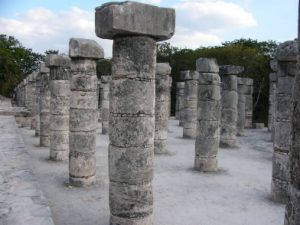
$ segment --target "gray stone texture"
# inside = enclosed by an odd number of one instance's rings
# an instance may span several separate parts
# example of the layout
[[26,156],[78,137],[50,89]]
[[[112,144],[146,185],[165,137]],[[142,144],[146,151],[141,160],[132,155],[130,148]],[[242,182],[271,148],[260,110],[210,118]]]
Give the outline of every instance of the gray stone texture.
[[[46,66],[50,68],[50,91],[51,95],[50,100],[50,159],[56,161],[65,160],[69,158],[69,119],[70,97],[70,58],[64,55],[59,55],[51,54],[46,56]],[[84,99],[84,96],[81,98]]]
[[184,82],[177,82],[176,85],[176,105],[175,118],[179,120],[179,124],[181,120],[181,113],[184,108]]
[[120,36],[134,36],[139,35],[148,36],[153,38],[158,41],[161,41],[169,39],[173,36],[175,28],[175,10],[170,8],[162,8],[146,4],[134,2],[122,2],[118,3],[114,2],[110,2],[96,8],[95,18],[96,28],[96,35],[101,38],[108,39],[113,39]]
[[238,66],[228,65],[220,66],[220,72],[222,80],[222,89],[221,93],[222,97],[221,123],[221,129],[220,146],[225,147],[235,147],[236,145],[237,124],[238,110],[238,95],[237,90],[238,86],[237,77],[238,73],[243,71],[242,67]]
[[274,142],[273,165],[272,173],[271,194],[273,200],[277,202],[286,203],[288,195],[289,169],[289,161],[288,156],[290,151],[291,145],[292,114],[292,94],[294,78],[296,74],[297,50],[297,41],[288,41],[279,45],[277,50],[276,57],[278,64],[277,79],[276,100],[275,105],[276,109],[274,123]]
[[40,92],[39,104],[40,124],[40,146],[49,147],[50,147],[50,95],[51,97],[50,90],[50,86],[49,88],[50,82],[50,71],[48,67],[46,67],[45,63],[41,63],[40,68],[41,85]]
[[110,104],[109,100],[110,90],[111,78],[112,80],[111,75],[102,75],[101,78],[100,98],[101,115],[102,123],[102,134],[108,134],[109,130],[109,108]]
[[69,182],[71,185],[80,187],[92,185],[96,179],[96,132],[98,120],[98,101],[97,88],[98,83],[96,71],[96,64],[98,59],[103,58],[104,54],[103,49],[93,40],[77,38],[71,38],[69,42],[69,55],[71,59],[71,77],[70,86],[71,90],[70,105],[69,127],[70,131],[69,136]]
[[246,120],[246,96],[247,92],[250,87],[245,84],[245,82],[243,82],[243,78],[239,77],[237,79],[238,90],[237,88],[238,98],[238,104],[237,108],[238,112],[237,121],[237,136],[242,136],[244,135],[244,131]]
[[217,63],[215,59],[205,58],[199,58],[196,62],[197,69],[199,73],[198,87],[197,122],[197,127],[195,147],[195,152],[194,169],[205,172],[214,172],[218,170],[217,157],[220,139],[220,130],[221,108],[221,93],[220,84],[221,84],[219,75],[217,71],[219,71]]
[[156,88],[155,97],[155,129],[154,146],[154,150],[155,154],[168,154],[167,145],[168,127],[168,123],[170,107],[170,91],[171,86],[170,79],[171,68],[169,63],[157,63],[156,69],[155,82],[155,90]]
[[198,89],[198,85],[199,73],[196,71],[181,71],[181,76],[182,80],[185,80],[184,91],[184,100],[183,131],[183,137],[186,138],[192,138],[192,139],[196,138],[197,124],[197,107]]
[[270,61],[270,65],[271,69],[275,72],[270,73],[269,76],[269,101],[268,120],[268,131],[272,133],[271,138],[273,140],[274,127],[275,109],[276,94],[277,84],[277,73],[276,75],[277,67],[277,60],[272,60]]
[[244,128],[250,128],[254,127],[252,125],[253,105],[253,79],[245,77],[242,77],[238,78],[239,87],[238,88],[239,90],[237,91],[244,93],[245,97],[245,121]]
[[109,150],[109,177],[110,183],[109,187],[110,213],[110,225],[153,225],[153,192],[152,188],[154,147],[155,121],[155,81],[156,59],[156,40],[167,40],[174,34],[175,22],[175,11],[172,9],[160,8],[145,4],[132,2],[124,2],[122,3],[109,3],[96,8],[96,33],[98,37],[113,39],[112,78],[110,89],[110,98],[109,137],[110,141]]
[[41,76],[40,72],[38,72],[36,78],[36,82],[35,99],[35,113],[34,117],[35,121],[35,136],[39,136],[40,134],[40,102],[40,98],[41,80]]
[[[286,206],[285,217],[284,225],[298,225],[300,221],[300,159],[300,112],[300,75],[299,71],[300,57],[300,24],[298,20],[298,39],[296,43],[292,43],[292,45],[298,44],[297,48],[297,68],[295,76],[292,98],[292,117],[291,140],[291,146],[289,154],[289,182],[288,193],[289,193],[287,202]],[[299,4],[298,13],[298,18],[300,18],[300,6]]]

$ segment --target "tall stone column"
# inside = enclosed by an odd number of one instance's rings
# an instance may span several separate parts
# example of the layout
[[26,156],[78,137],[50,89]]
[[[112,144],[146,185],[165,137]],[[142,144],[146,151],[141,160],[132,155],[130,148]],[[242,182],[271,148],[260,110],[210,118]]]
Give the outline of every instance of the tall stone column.
[[172,9],[155,7],[150,5],[132,2],[108,3],[96,8],[96,33],[100,38],[113,39],[112,77],[110,99],[110,124],[109,133],[110,141],[109,150],[110,210],[111,214],[110,219],[110,225],[153,225],[153,195],[152,187],[153,171],[154,137],[155,74],[156,64],[156,41],[168,40],[174,33],[175,23],[175,11]]
[[198,89],[198,85],[199,73],[196,71],[182,71],[181,73],[181,77],[184,81],[185,79],[184,96],[184,107],[183,128],[183,137],[186,138],[196,138],[197,122],[197,105]]
[[177,120],[178,118],[179,122],[181,117],[180,114],[184,107],[183,103],[184,93],[184,82],[177,82],[176,85],[176,111],[175,116]]
[[68,56],[62,55],[51,54],[46,56],[46,64],[50,69],[50,91],[51,95],[50,106],[50,159],[56,161],[64,160],[68,159],[69,153],[69,119],[70,97],[70,60]]
[[155,154],[167,154],[168,152],[167,147],[168,125],[169,114],[170,100],[170,89],[171,85],[169,76],[171,72],[171,68],[169,63],[157,63],[156,67],[155,84],[156,91],[155,96],[155,129],[154,146],[154,150]]
[[277,80],[277,73],[276,75],[277,67],[277,61],[275,60],[271,60],[270,63],[271,70],[275,71],[269,74],[269,103],[268,122],[268,131],[270,131],[272,133],[271,138],[273,141],[274,126],[274,122],[276,107],[276,103],[275,105],[276,99]]
[[70,105],[70,115],[69,126],[70,130],[69,137],[69,148],[70,152],[69,157],[69,181],[71,185],[78,186],[87,186],[93,184],[96,178],[96,132],[98,120],[98,106],[97,85],[96,64],[98,59],[104,58],[104,52],[101,46],[99,46],[97,42],[93,40],[77,38],[71,38],[69,42],[69,55],[71,59],[71,79],[70,86],[71,90]]
[[221,125],[221,131],[220,146],[225,147],[236,147],[237,122],[238,111],[237,110],[238,103],[237,84],[237,75],[242,72],[244,68],[240,66],[226,65],[222,65],[224,66],[220,66],[220,72],[222,79],[222,93],[221,91],[222,98],[222,102]]
[[102,134],[107,134],[109,131],[109,106],[110,102],[109,101],[110,85],[112,78],[112,76],[110,75],[102,75],[101,78],[101,84],[100,95],[101,101],[100,99],[101,106],[101,110],[102,116],[101,114],[102,122]]
[[219,71],[219,67],[215,59],[205,58],[199,58],[196,62],[196,67],[199,74],[198,100],[197,119],[197,135],[195,145],[195,157],[194,166],[196,170],[207,172],[212,172],[217,171],[218,168],[217,157],[220,139],[220,130],[221,108],[221,95]]
[[249,78],[242,78],[243,81],[245,85],[250,86],[246,88],[248,89],[247,93],[245,93],[245,128],[252,128],[253,126],[252,118],[253,116],[253,79]]
[[29,90],[30,96],[29,100],[30,98],[29,106],[31,113],[31,129],[35,129],[37,125],[36,117],[37,113],[36,100],[37,95],[36,90],[37,89],[36,84],[38,74],[37,72],[33,72],[31,75],[30,80],[30,92]]
[[39,136],[40,134],[40,103],[40,99],[41,81],[41,76],[40,72],[38,72],[36,78],[36,82],[35,99],[35,117],[34,115],[35,123],[35,136]]
[[299,140],[300,136],[300,67],[299,69],[300,63],[300,1],[298,4],[298,37],[297,60],[297,65],[293,91],[292,104],[292,120],[291,143],[291,147],[289,155],[290,164],[289,183],[289,194],[285,214],[285,220],[284,225],[299,225],[300,219],[300,159],[300,144]]
[[285,203],[287,202],[288,188],[289,160],[289,153],[291,146],[291,130],[292,122],[291,124],[292,114],[292,94],[294,78],[296,74],[296,63],[298,51],[297,42],[295,41],[287,41],[278,46],[276,54],[276,58],[278,62],[276,102],[276,117],[274,123],[274,140],[273,165],[272,172],[271,195],[274,201]]
[[102,132],[102,116],[101,101],[101,94],[100,96],[101,90],[101,79],[98,79],[97,82],[97,94],[98,110],[98,125],[97,130],[101,130],[101,134]]
[[238,96],[238,104],[237,108],[238,112],[237,123],[237,136],[243,136],[244,134],[244,130],[246,122],[246,94],[250,92],[251,92],[251,86],[247,85],[245,78],[238,77],[237,79],[238,85],[238,90],[237,88]]
[[39,103],[40,109],[39,107],[40,119],[40,146],[49,147],[50,145],[50,86],[49,88],[50,71],[48,67],[47,68],[45,63],[41,63],[40,66],[40,71],[41,83]]

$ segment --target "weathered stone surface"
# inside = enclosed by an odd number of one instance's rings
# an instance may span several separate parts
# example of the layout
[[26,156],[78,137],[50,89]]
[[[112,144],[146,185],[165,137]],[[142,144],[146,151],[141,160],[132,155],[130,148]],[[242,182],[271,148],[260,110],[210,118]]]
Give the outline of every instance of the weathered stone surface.
[[[68,56],[64,55],[52,54],[47,54],[45,60],[45,65],[48,67],[61,67],[66,68],[70,67],[70,58]],[[59,76],[61,76],[61,74],[56,74]],[[50,69],[50,73],[51,73],[51,69]],[[52,79],[54,79],[53,77]]]
[[104,58],[104,51],[102,47],[94,40],[79,38],[71,38],[69,42],[69,56],[72,58],[80,58],[95,59],[99,59]]
[[270,67],[273,71],[277,71],[278,67],[278,64],[276,59],[272,59],[274,60],[270,60]]
[[297,41],[287,41],[285,42],[280,44],[277,49],[276,54],[276,59],[279,61],[297,61],[298,48],[298,44]]
[[62,55],[50,55],[52,54],[46,56],[46,64],[50,69],[50,90],[51,94],[50,105],[50,159],[56,161],[64,160],[68,159],[69,151],[69,117],[70,95],[70,85],[69,81],[70,73],[70,60],[68,56]]
[[221,75],[225,74],[229,75],[230,74],[236,75],[242,73],[244,71],[244,67],[240,66],[230,65],[224,65],[220,66],[220,74],[223,74]]
[[243,67],[230,65],[225,65],[220,67],[220,73],[222,77],[222,102],[221,125],[221,132],[220,145],[223,147],[235,147],[236,145],[237,126],[238,116],[238,95],[237,91],[238,87],[238,83],[237,74],[242,72],[244,69]]
[[254,128],[259,129],[263,129],[265,127],[264,123],[254,123],[253,126],[254,124]]
[[215,59],[203,58],[197,59],[197,69],[199,72],[198,88],[197,115],[197,127],[195,147],[195,151],[194,168],[197,170],[207,172],[214,172],[218,170],[217,157],[220,140],[220,129],[221,107],[220,81],[220,77],[216,71],[219,71],[217,63]]
[[96,60],[104,57],[103,49],[95,41],[87,39],[75,39],[71,38],[69,44],[69,52],[71,59],[71,88],[70,111],[69,127],[70,131],[69,138],[69,146],[70,150],[69,161],[69,181],[71,185],[78,186],[87,186],[93,184],[95,181],[96,169],[96,132],[98,120],[98,100],[97,85],[96,64]]
[[[130,100],[132,99],[132,94],[131,96],[128,91],[127,93],[130,95],[122,95],[124,94],[120,92],[127,90],[121,87],[124,87],[120,85],[123,81],[122,80],[118,80],[112,81],[112,79],[111,75],[104,75],[106,76],[101,76],[101,84],[102,82],[100,93],[101,98],[100,100],[102,115],[101,114],[102,120],[102,134],[107,134],[109,131],[109,108],[111,104],[112,110],[113,110],[115,105],[121,104],[125,104],[122,106],[126,107],[127,104],[130,104]],[[109,98],[110,92],[111,89],[112,90],[114,91],[113,95],[117,95],[114,97],[120,97],[118,98]],[[134,82],[134,80],[126,80],[127,84],[131,83],[132,85]],[[115,85],[119,88],[114,88],[113,87],[110,89],[111,84],[112,85]],[[121,99],[122,100],[127,100],[126,102],[122,103]]]
[[216,59],[210,58],[198,58],[196,61],[196,69],[198,72],[205,73],[219,73],[219,66]]
[[287,175],[289,172],[289,161],[288,156],[291,148],[292,140],[292,109],[293,111],[292,94],[294,81],[294,77],[297,73],[296,72],[297,41],[288,41],[279,45],[276,54],[276,58],[278,63],[277,68],[277,77],[276,96],[274,105],[275,112],[274,125],[274,144],[273,163],[272,178],[271,195],[273,200],[282,203],[286,203],[288,198],[288,187],[289,179]]
[[155,154],[167,154],[168,152],[166,144],[167,140],[167,135],[168,129],[167,122],[169,117],[170,99],[170,91],[171,85],[169,75],[171,72],[171,68],[169,63],[158,63],[156,67],[155,84],[156,91],[155,92],[155,129],[154,146],[154,150]]
[[96,35],[101,38],[108,39],[113,39],[120,36],[131,36],[140,35],[153,37],[156,41],[161,41],[169,39],[174,35],[175,29],[175,10],[170,8],[161,8],[154,6],[146,4],[134,2],[120,2],[122,3],[110,2],[96,8],[95,19]]
[[176,105],[175,118],[179,120],[179,124],[181,120],[181,113],[184,107],[184,99],[183,101],[184,95],[184,82],[177,82],[176,87]]

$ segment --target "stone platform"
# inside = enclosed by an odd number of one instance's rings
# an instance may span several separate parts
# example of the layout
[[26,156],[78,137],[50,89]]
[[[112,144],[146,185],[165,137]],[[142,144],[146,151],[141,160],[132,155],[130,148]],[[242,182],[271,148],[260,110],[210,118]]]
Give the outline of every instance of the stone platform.
[[[22,138],[19,132],[14,116],[8,115],[0,115],[0,195],[0,225],[53,225],[50,208],[48,206],[48,202],[44,197],[40,190],[38,182],[32,172],[30,159]],[[2,98],[0,101],[0,112],[6,111],[9,114],[9,110],[11,107],[10,101]]]

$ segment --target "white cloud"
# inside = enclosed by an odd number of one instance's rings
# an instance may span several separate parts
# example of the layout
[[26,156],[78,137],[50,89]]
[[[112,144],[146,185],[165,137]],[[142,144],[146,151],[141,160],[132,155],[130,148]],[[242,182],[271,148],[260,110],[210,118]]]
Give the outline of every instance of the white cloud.
[[176,30],[174,38],[171,42],[175,45],[181,46],[185,43],[184,47],[189,47],[193,48],[203,46],[219,44],[223,41],[222,36],[226,33],[237,30],[256,26],[256,22],[251,13],[247,12],[240,6],[236,4],[222,0],[185,0],[175,5],[177,21],[176,22]]
[[[44,8],[39,8],[31,9],[19,15],[14,19],[0,18],[1,33],[15,36],[23,45],[36,51],[42,53],[46,50],[51,49],[57,49],[61,52],[68,53],[68,42],[71,37],[77,37],[94,39],[104,48],[106,56],[110,57],[112,49],[112,41],[101,39],[95,36],[94,19],[94,12],[90,11],[86,11],[73,5],[69,10],[54,12]],[[202,46],[217,45],[224,41],[223,38],[229,32],[237,31],[251,27],[256,26],[256,22],[252,15],[240,6],[231,2],[224,0],[182,0],[173,6],[176,10],[176,31],[174,37],[169,41],[174,45],[180,47],[196,48]],[[151,3],[157,5],[162,4],[163,0],[148,0],[147,3]]]
[[15,36],[23,45],[36,51],[42,53],[46,50],[51,49],[57,49],[63,53],[68,53],[68,43],[70,38],[73,37],[88,38],[96,40],[104,49],[106,55],[111,55],[111,48],[112,42],[108,40],[104,40],[97,37],[96,38],[94,24],[94,12],[86,11],[74,6],[69,9],[71,10],[65,11],[53,12],[47,9],[43,8],[30,9],[24,13],[18,15],[16,19],[12,19],[0,18],[0,25],[2,33]]

